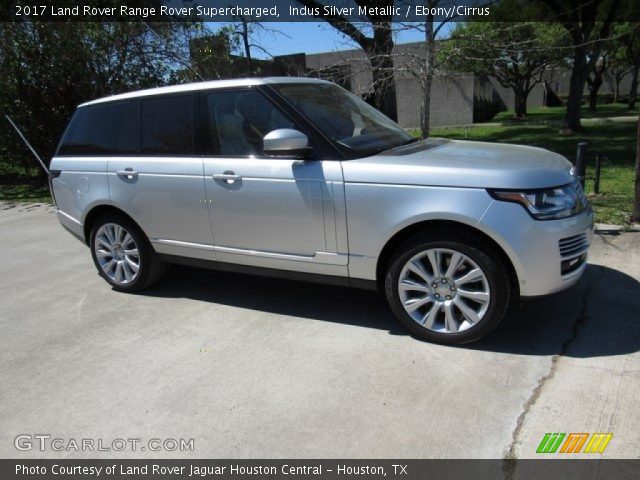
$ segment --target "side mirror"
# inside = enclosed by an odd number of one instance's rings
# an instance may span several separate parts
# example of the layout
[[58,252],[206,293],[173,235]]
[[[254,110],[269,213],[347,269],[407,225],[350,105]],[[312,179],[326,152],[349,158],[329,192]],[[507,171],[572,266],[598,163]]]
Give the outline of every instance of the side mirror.
[[302,158],[309,149],[308,141],[308,137],[303,133],[293,129],[278,129],[270,132],[263,137],[263,150],[266,155],[275,156]]

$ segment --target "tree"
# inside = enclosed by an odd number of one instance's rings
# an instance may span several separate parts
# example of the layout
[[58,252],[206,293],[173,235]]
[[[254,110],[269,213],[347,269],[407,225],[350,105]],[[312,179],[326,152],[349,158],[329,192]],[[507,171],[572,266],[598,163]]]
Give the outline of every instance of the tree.
[[[338,13],[325,13],[323,1],[315,0],[296,0],[301,4],[309,8],[316,8],[320,10],[317,16],[360,46],[366,54],[372,67],[373,87],[373,102],[376,107],[392,119],[397,121],[397,104],[394,72],[393,51],[394,45],[392,23],[393,15],[376,15],[369,12],[363,20],[362,24],[351,22]],[[395,0],[354,0],[357,6],[368,7],[393,7]]]
[[[185,71],[181,72],[182,80],[186,80],[190,77],[194,75],[201,80],[216,80],[230,78],[237,71],[239,71],[237,62],[232,52],[238,48],[237,37],[233,34],[235,27],[232,25],[226,25],[213,32],[208,32],[208,34],[199,36],[190,40],[189,53],[191,71]],[[245,64],[242,68],[247,68]]]
[[569,90],[564,125],[562,132],[566,134],[573,134],[582,130],[581,119],[581,108],[583,93],[587,77],[600,55],[600,49],[603,41],[609,37],[617,10],[620,5],[620,0],[540,0],[549,7],[553,14],[549,20],[559,21],[569,34],[573,49]]
[[399,29],[406,30],[417,30],[423,32],[424,36],[424,46],[421,52],[417,54],[411,54],[407,62],[408,66],[407,70],[413,77],[417,79],[420,87],[421,101],[420,130],[422,139],[429,138],[430,131],[431,90],[432,90],[433,79],[437,69],[436,40],[440,32],[446,24],[456,17],[448,17],[435,26],[433,11],[439,5],[441,0],[426,0],[425,5],[428,9],[428,13],[424,22],[420,24],[411,23],[402,25]]
[[624,78],[632,72],[626,60],[621,42],[620,43],[618,32],[616,32],[612,44],[609,62],[609,66],[610,78],[609,82],[611,89],[613,92],[613,103],[617,103],[620,99],[620,86]]
[[608,70],[611,64],[612,55],[616,53],[611,51],[607,48],[603,48],[599,58],[594,64],[591,72],[587,75],[586,80],[589,93],[589,102],[588,107],[589,111],[596,111],[598,92],[604,81],[604,73]]
[[[50,158],[61,135],[76,105],[91,99],[135,89],[154,87],[168,83],[179,69],[186,66],[188,45],[185,33],[192,25],[177,23],[91,23],[75,22],[55,23],[26,21],[0,24],[0,110],[12,116],[44,158]],[[5,149],[3,155],[20,164],[27,175],[33,175],[33,159],[28,155],[10,127],[3,119],[0,123],[0,143]],[[40,180],[45,181],[44,175],[40,173]]]
[[253,64],[251,55],[250,30],[249,24],[245,16],[239,16],[239,22],[236,29],[234,30],[234,34],[241,37],[245,55],[247,74],[250,78],[254,76]]
[[622,80],[627,74],[632,73],[632,80],[630,85],[629,108],[633,109],[635,105],[635,97],[637,96],[638,74],[640,67],[640,24],[626,22],[614,24],[611,38],[601,43],[600,56],[595,62],[592,70],[587,76],[587,82],[589,90],[589,111],[595,111],[598,91],[604,81],[604,72],[609,71],[613,77],[614,103],[619,99],[619,86]]
[[425,49],[424,72],[420,83],[421,91],[421,115],[420,119],[421,135],[422,139],[428,138],[430,133],[430,122],[431,94],[433,79],[436,66],[436,47],[435,43],[438,32],[445,23],[440,23],[438,27],[434,28],[434,18],[431,12],[433,7],[437,6],[438,0],[428,0],[428,6],[430,11],[425,22]]
[[474,22],[459,25],[441,50],[440,56],[449,68],[459,71],[469,71],[477,74],[493,76],[503,87],[512,89],[514,93],[514,107],[515,117],[520,119],[525,117],[527,112],[527,98],[534,87],[543,80],[543,75],[548,67],[560,61],[563,52],[562,45],[565,33],[556,25],[533,22],[511,23],[498,23]]
[[256,49],[270,57],[272,56],[263,46],[255,41],[254,38],[258,33],[265,34],[269,34],[273,37],[280,35],[290,38],[286,34],[278,30],[266,27],[264,23],[256,21],[250,17],[239,15],[238,20],[230,26],[228,32],[232,39],[238,39],[232,44],[232,49],[237,48],[236,44],[240,45],[245,59],[245,72],[248,77],[253,77],[255,74],[255,66],[252,57],[252,49]]
[[640,24],[636,23],[624,23],[616,26],[616,31],[620,36],[620,42],[622,46],[623,57],[625,62],[629,68],[632,76],[628,98],[628,108],[631,110],[635,109],[635,105],[637,100],[640,66]]

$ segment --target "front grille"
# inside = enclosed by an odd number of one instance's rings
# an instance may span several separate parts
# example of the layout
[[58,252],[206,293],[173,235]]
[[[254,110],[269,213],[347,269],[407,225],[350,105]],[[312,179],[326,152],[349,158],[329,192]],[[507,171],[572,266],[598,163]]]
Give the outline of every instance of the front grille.
[[579,255],[583,253],[588,249],[589,245],[586,233],[582,233],[574,236],[564,238],[559,240],[559,249],[561,257],[566,258],[574,257]]

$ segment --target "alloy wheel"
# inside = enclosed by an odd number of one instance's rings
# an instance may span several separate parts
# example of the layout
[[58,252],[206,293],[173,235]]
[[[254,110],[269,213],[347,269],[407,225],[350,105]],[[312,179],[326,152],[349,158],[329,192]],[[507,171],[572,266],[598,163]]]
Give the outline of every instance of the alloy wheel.
[[468,256],[458,251],[445,248],[430,248],[415,255],[408,260],[401,270],[398,281],[399,298],[405,311],[416,323],[429,330],[441,333],[455,333],[464,331],[478,324],[484,317],[488,309],[491,297],[490,286],[485,272]]
[[138,248],[132,235],[123,227],[115,223],[106,223],[100,227],[95,236],[94,247],[94,251],[102,272],[114,283],[120,285],[124,285],[129,284],[137,278],[140,268],[140,256]]

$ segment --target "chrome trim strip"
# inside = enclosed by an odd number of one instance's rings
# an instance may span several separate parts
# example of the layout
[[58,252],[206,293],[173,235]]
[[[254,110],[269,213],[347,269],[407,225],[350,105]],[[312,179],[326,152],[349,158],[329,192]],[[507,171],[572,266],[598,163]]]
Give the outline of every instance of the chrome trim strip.
[[289,260],[304,261],[310,262],[314,261],[314,256],[308,256],[291,254],[287,254],[263,251],[242,249],[230,247],[214,246],[213,249],[215,252],[245,255]]
[[152,243],[156,243],[176,246],[196,249],[213,251],[214,247],[212,245],[195,243],[174,240],[153,238],[151,241]]
[[[136,172],[132,172],[128,174],[134,173],[138,176],[155,177],[172,177],[189,178],[193,178],[202,179],[206,177],[203,175],[184,174],[174,173],[156,173]],[[117,172],[108,172],[111,174],[116,174],[116,176],[125,175],[128,173],[123,170],[121,174]]]
[[60,214],[61,215],[79,225],[82,226],[82,223],[78,220],[58,208],[56,208],[56,213]]
[[344,254],[327,252],[317,252],[312,256],[280,253],[227,247],[165,239],[153,238],[150,242],[155,243],[194,249],[212,251],[219,253],[223,253],[276,259],[316,263],[334,265],[347,265],[348,255]]
[[347,254],[324,252],[316,252],[314,258],[317,263],[334,265],[345,266],[348,264],[348,260],[349,256]]
[[571,240],[560,241],[558,245],[562,248],[565,247],[569,247],[577,244],[586,242],[588,241],[586,235],[584,235],[579,238]]
[[279,253],[264,251],[241,249],[231,247],[213,246],[214,252],[252,256],[277,259],[326,264],[335,265],[347,265],[348,255],[328,252],[317,252],[312,256]]
[[583,245],[585,246],[576,247],[569,249],[565,251],[561,251],[561,258],[565,259],[566,258],[570,258],[579,256],[582,254],[586,253],[589,249],[589,245]]

